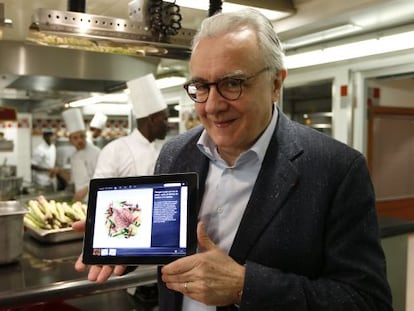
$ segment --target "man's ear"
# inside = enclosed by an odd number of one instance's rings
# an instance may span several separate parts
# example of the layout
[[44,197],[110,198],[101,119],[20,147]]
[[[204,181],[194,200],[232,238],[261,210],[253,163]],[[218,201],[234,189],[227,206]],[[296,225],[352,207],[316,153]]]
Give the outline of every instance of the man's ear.
[[283,70],[279,70],[277,74],[275,76],[273,81],[274,85],[273,91],[272,98],[274,102],[278,101],[280,96],[280,91],[282,87],[284,81],[287,75],[287,70],[285,69],[281,69]]

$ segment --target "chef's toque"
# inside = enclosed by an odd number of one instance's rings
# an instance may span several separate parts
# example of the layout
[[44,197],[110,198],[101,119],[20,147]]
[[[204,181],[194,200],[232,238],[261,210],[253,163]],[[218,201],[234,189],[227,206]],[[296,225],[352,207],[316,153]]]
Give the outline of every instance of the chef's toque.
[[74,132],[83,131],[85,130],[85,127],[82,115],[80,109],[75,108],[71,108],[62,112],[62,115],[66,125],[66,128],[69,133],[69,134]]
[[104,113],[100,112],[96,112],[89,125],[90,128],[96,128],[102,130],[105,126],[108,118]]
[[160,90],[157,86],[153,74],[147,74],[147,75],[127,82],[127,85],[130,91],[130,101],[132,105],[135,116],[137,119],[146,117],[157,112],[167,109],[166,103]]

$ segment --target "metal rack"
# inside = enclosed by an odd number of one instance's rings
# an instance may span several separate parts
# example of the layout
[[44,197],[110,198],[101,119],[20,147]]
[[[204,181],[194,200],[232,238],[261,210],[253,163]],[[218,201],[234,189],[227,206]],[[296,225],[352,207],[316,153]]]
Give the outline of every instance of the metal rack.
[[183,59],[188,59],[191,51],[190,48],[191,42],[196,30],[182,28],[173,36],[161,36],[153,33],[149,27],[142,23],[124,19],[74,12],[43,9],[37,9],[33,17],[33,22],[30,29],[28,40],[39,44],[53,46],[75,48],[100,52],[109,52],[129,55],[144,56],[160,56],[168,58]]

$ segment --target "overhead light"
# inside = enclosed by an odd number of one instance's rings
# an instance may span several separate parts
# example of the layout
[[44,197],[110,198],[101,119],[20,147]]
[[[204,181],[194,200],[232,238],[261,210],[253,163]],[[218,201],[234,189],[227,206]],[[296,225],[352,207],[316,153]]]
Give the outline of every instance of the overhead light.
[[[204,10],[208,10],[210,1],[208,0],[200,0],[196,1],[192,0],[176,0],[175,3],[181,7],[186,7],[194,9]],[[291,12],[272,10],[254,7],[269,19],[272,20],[277,20],[291,15]],[[222,7],[223,12],[232,12],[240,10],[246,8],[247,6],[234,3],[223,2]],[[172,2],[171,0],[166,2]]]
[[325,30],[312,33],[307,35],[296,37],[292,39],[285,41],[283,45],[285,49],[289,49],[307,45],[339,37],[347,34],[354,33],[362,29],[363,27],[352,24],[346,24],[331,28]]
[[11,19],[5,18],[5,14],[4,5],[3,3],[0,3],[0,27],[12,27],[13,23]]
[[128,96],[127,92],[122,92],[124,93],[119,93],[100,95],[94,96],[87,98],[75,101],[69,103],[68,106],[72,108],[88,106],[93,104],[104,103],[127,103],[128,101]]
[[11,19],[6,18],[1,20],[0,21],[0,26],[10,27],[14,24],[13,23]]
[[286,56],[285,60],[287,68],[291,69],[304,67],[346,60],[392,52],[400,51],[414,48],[414,31],[409,31],[401,33],[383,36],[378,38],[374,38],[346,44],[339,45],[326,48],[322,48],[301,53]]
[[172,77],[167,77],[161,78],[156,80],[157,87],[161,89],[162,89],[179,86],[184,84],[186,82],[186,78],[181,76],[170,76]]
[[86,115],[93,115],[97,112],[99,111],[107,115],[111,115],[114,116],[118,115],[122,116],[129,115],[131,110],[131,106],[126,104],[104,103],[93,104],[95,105],[84,106],[82,109],[83,114]]
[[[74,101],[67,104],[66,106],[71,108],[84,107],[92,105],[108,103],[122,103],[126,104],[129,100],[129,89],[125,89],[124,92],[120,93],[102,94],[98,93],[90,97]],[[157,88],[163,89],[176,86],[183,85],[187,78],[180,76],[170,76],[172,77],[167,77],[156,80]]]

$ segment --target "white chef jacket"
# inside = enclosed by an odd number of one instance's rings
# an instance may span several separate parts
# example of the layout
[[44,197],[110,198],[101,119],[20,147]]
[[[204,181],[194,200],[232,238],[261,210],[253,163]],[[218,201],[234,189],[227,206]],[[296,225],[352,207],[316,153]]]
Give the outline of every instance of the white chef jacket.
[[76,192],[88,186],[91,178],[92,178],[94,173],[100,151],[100,149],[92,144],[88,142],[85,148],[81,150],[77,150],[71,157],[71,177],[75,187],[75,192]]
[[159,145],[154,142],[150,142],[136,129],[134,129],[131,134],[117,139],[106,145],[101,151],[93,178],[124,177],[146,175],[152,175],[154,171],[155,163],[157,159],[160,149]]
[[101,135],[95,138],[93,138],[91,131],[87,131],[86,136],[87,141],[98,147],[100,149],[102,149],[105,145],[105,138]]
[[[54,144],[49,145],[43,140],[35,149],[33,152],[31,162],[32,165],[35,165],[48,170],[54,168],[56,164],[56,148]],[[42,171],[32,170],[32,176],[33,182],[37,185],[42,187],[46,187],[52,185],[53,181],[49,176],[49,171]]]

